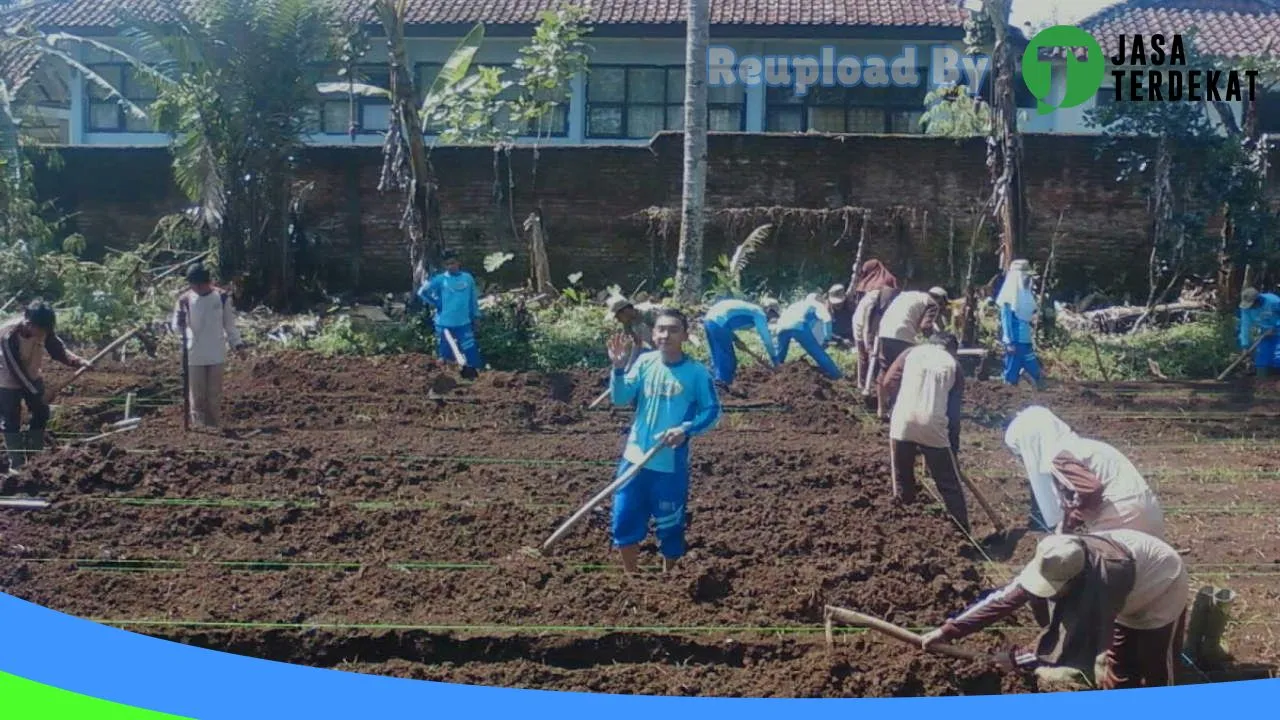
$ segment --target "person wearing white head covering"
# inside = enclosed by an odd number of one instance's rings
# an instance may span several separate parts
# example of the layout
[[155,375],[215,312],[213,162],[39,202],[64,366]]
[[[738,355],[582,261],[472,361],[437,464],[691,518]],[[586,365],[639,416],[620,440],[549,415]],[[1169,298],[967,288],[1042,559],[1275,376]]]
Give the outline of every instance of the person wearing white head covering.
[[1043,386],[1042,371],[1033,346],[1033,321],[1037,312],[1036,299],[1030,288],[1032,273],[1029,262],[1025,260],[1016,260],[1011,263],[996,300],[996,304],[999,311],[1002,334],[1002,342],[1005,348],[1004,381],[1012,386],[1018,384],[1022,370],[1025,369],[1038,388]]
[[1104,442],[1080,437],[1045,407],[1033,406],[1019,413],[1010,424],[1005,435],[1005,444],[1024,462],[1032,487],[1034,501],[1047,530],[1055,526],[1066,532],[1097,532],[1121,529],[1138,530],[1163,540],[1165,533],[1164,518],[1157,499],[1134,464],[1114,447]]

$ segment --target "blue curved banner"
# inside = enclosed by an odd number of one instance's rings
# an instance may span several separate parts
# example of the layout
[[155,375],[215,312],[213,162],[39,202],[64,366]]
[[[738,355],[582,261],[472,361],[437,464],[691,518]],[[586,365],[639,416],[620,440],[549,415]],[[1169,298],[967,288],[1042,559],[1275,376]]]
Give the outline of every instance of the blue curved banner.
[[[50,610],[0,593],[0,673],[41,685],[126,706],[197,720],[221,720],[362,718],[504,716],[522,719],[591,717],[612,720],[648,720],[684,717],[703,719],[731,713],[735,720],[775,718],[781,713],[810,716],[849,717],[849,712],[894,713],[896,718],[988,718],[1002,714],[1150,714],[1163,712],[1176,716],[1234,706],[1241,712],[1265,714],[1280,698],[1280,680],[1263,680],[1144,690],[974,697],[816,700],[788,699],[673,698],[505,689],[408,680],[291,665],[212,651],[140,635]],[[0,689],[0,718],[47,718],[50,705],[15,708]],[[96,711],[76,717],[108,717]],[[113,713],[111,717],[156,717]]]

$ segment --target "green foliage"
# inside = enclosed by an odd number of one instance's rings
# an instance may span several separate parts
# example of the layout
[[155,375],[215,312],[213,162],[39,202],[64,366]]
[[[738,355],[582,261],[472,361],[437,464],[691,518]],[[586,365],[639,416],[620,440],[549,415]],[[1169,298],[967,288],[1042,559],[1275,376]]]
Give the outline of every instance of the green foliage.
[[926,134],[958,139],[989,135],[993,130],[991,106],[974,96],[966,85],[955,85],[935,88],[928,93],[924,100],[925,110],[919,122]]
[[[1182,379],[1206,379],[1215,377],[1234,361],[1240,350],[1236,343],[1236,327],[1233,319],[1226,318],[1187,323],[1165,328],[1144,330],[1133,335],[1098,339],[1099,353],[1112,381],[1152,380],[1153,375],[1147,360],[1154,361],[1165,376]],[[1059,375],[1087,380],[1100,380],[1104,377],[1088,337],[1069,335],[1067,341],[1048,347],[1042,347],[1039,352],[1050,376]]]
[[350,315],[342,314],[325,324],[318,334],[303,344],[305,348],[328,355],[348,355],[363,356],[412,353],[429,353],[434,346],[431,335],[421,323],[375,323],[353,320]]

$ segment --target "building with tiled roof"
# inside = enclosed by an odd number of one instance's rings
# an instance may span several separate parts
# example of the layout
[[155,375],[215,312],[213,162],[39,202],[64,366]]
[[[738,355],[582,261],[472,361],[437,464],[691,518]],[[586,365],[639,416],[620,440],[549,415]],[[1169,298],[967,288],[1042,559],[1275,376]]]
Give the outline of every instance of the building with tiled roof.
[[[1100,11],[1082,20],[1079,25],[1097,40],[1107,60],[1107,74],[1095,100],[1079,107],[1057,110],[1036,124],[1050,132],[1094,134],[1100,130],[1087,124],[1085,114],[1102,102],[1114,98],[1115,86],[1110,71],[1118,69],[1109,60],[1118,53],[1120,37],[1164,35],[1167,50],[1174,34],[1180,34],[1187,43],[1194,29],[1196,51],[1212,58],[1219,68],[1235,68],[1243,59],[1259,56],[1270,41],[1272,55],[1280,54],[1280,0],[1128,0]],[[1280,104],[1271,92],[1258,97],[1259,117],[1263,119],[1263,129],[1273,132],[1280,129]],[[1066,49],[1047,50],[1040,54],[1045,61],[1061,64]],[[1237,121],[1243,116],[1244,102],[1232,102]],[[1055,80],[1057,94],[1063,92],[1063,74],[1057,74]],[[1072,48],[1077,57],[1084,57],[1084,48]]]

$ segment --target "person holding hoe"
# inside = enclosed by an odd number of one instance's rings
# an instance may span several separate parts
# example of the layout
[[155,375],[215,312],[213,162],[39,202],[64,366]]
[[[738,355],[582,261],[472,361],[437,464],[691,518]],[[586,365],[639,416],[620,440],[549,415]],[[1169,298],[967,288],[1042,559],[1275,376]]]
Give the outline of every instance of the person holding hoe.
[[1011,582],[920,639],[924,649],[970,636],[1012,615],[1019,608],[1030,603],[1042,630],[1035,647],[1015,648],[996,656],[1001,669],[1036,668],[1037,675],[1047,679],[1060,674],[1049,669],[1055,667],[1103,689],[1167,686],[1174,682],[1174,659],[1183,635],[1189,588],[1188,572],[1178,552],[1160,539],[1135,530],[1114,530],[1081,535],[1055,534],[1042,538],[1030,563]]
[[773,339],[770,333],[766,311],[760,306],[739,299],[726,299],[713,304],[706,312],[703,319],[703,326],[707,339],[716,380],[726,386],[731,385],[735,377],[737,368],[737,356],[735,350],[736,332],[749,327],[754,327],[771,362],[775,355]]
[[1033,274],[1028,260],[1020,259],[1011,263],[996,300],[1000,315],[1001,337],[1005,352],[1003,380],[1007,385],[1017,385],[1024,368],[1037,389],[1043,389],[1044,385],[1040,363],[1035,353],[1033,341],[1035,319],[1038,313],[1036,299],[1031,287]]
[[176,304],[173,325],[175,330],[184,333],[183,341],[187,344],[191,423],[213,429],[219,427],[226,355],[224,346],[229,345],[238,354],[242,354],[246,346],[238,331],[235,312],[229,291],[213,286],[209,271],[200,263],[195,263],[189,268],[186,278],[190,287],[179,296]]
[[783,311],[777,323],[777,351],[774,359],[775,365],[781,365],[785,362],[792,342],[799,344],[802,350],[812,358],[824,375],[833,380],[839,380],[844,376],[840,369],[826,352],[824,346],[831,335],[831,309],[828,297],[820,297],[815,293],[802,300],[792,304]]
[[[477,339],[480,319],[478,289],[472,274],[462,270],[460,262],[455,251],[445,250],[442,255],[445,271],[426,281],[416,294],[423,303],[435,308],[434,323],[438,344],[438,356],[445,361],[464,362],[463,377],[470,379],[476,377],[483,363]],[[454,350],[455,344],[462,357],[458,357]]]
[[1280,369],[1280,296],[1272,293],[1260,293],[1256,288],[1246,288],[1242,291],[1240,306],[1239,345],[1242,350],[1248,349],[1252,343],[1251,332],[1256,327],[1263,335],[1252,356],[1258,377],[1267,377]]
[[[10,476],[16,475],[25,463],[28,454],[42,451],[44,446],[44,432],[51,413],[50,407],[45,398],[45,386],[41,371],[43,354],[47,353],[53,360],[77,369],[89,367],[89,362],[69,351],[56,333],[56,313],[47,303],[37,299],[27,307],[23,315],[0,326],[0,424],[8,457]],[[25,433],[21,430],[21,410],[24,402],[30,414],[28,429]]]
[[636,405],[635,417],[615,477],[620,477],[634,466],[643,463],[651,450],[659,448],[633,479],[618,490],[613,497],[611,533],[614,547],[619,549],[626,572],[638,573],[638,544],[647,537],[650,517],[655,520],[657,541],[665,570],[670,570],[685,551],[685,522],[689,483],[689,439],[710,431],[719,420],[721,409],[710,371],[684,353],[683,345],[689,335],[686,317],[674,308],[659,311],[651,337],[657,351],[642,353],[627,370],[635,340],[626,333],[615,334],[606,345],[613,368],[610,384],[612,402],[617,406]]

